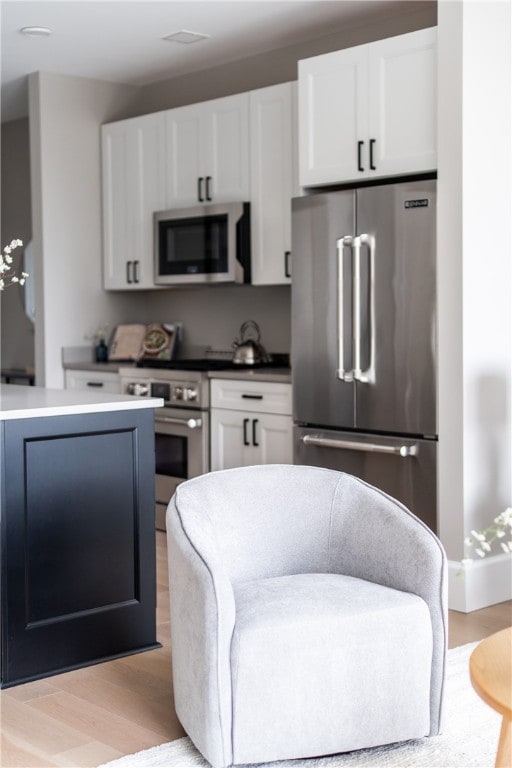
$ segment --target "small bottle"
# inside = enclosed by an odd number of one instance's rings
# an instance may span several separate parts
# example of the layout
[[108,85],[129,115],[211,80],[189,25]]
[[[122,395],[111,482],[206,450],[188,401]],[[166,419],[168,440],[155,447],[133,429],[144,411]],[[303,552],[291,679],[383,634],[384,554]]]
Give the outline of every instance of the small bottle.
[[102,337],[97,344],[95,348],[95,361],[98,363],[104,363],[108,361],[108,349],[104,339]]

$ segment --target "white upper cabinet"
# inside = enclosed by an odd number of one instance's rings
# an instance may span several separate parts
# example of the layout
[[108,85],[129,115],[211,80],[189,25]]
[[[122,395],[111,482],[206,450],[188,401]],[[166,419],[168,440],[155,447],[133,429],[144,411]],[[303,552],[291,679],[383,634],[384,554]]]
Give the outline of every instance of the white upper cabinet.
[[381,177],[434,171],[437,164],[436,139],[436,28],[431,28],[299,61],[299,176],[302,187]]
[[256,285],[282,284],[291,283],[291,199],[295,193],[294,182],[295,161],[297,153],[296,136],[296,83],[285,83],[250,92],[250,130],[251,144],[250,148],[251,210],[251,259],[252,283]]
[[164,151],[165,125],[163,113],[156,113],[102,126],[103,239],[104,273],[104,288],[109,289],[145,289],[154,287],[153,270],[153,251],[152,212],[164,208],[167,198],[165,168],[162,159]]
[[171,208],[191,206],[200,203],[213,203],[245,201],[249,200],[249,95],[245,93],[170,110],[166,112],[166,164],[169,182],[169,193],[166,207]]

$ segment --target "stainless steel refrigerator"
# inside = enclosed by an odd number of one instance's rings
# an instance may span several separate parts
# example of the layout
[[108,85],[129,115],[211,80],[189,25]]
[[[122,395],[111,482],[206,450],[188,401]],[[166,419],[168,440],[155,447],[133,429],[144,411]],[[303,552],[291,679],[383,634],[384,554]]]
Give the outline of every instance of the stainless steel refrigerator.
[[294,463],[335,468],[358,476],[402,501],[435,532],[436,526],[437,419],[436,414],[436,286],[435,263],[436,218],[436,181],[426,180],[326,192],[294,199],[292,205],[292,375],[294,406]]

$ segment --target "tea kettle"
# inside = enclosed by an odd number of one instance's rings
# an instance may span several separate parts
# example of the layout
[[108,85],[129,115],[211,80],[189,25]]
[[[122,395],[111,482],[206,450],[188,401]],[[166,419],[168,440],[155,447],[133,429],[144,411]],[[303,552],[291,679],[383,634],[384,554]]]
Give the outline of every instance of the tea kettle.
[[252,320],[247,320],[241,325],[239,333],[239,339],[235,339],[233,343],[234,350],[232,362],[239,365],[256,365],[271,362],[271,357],[260,342],[261,333],[258,324]]

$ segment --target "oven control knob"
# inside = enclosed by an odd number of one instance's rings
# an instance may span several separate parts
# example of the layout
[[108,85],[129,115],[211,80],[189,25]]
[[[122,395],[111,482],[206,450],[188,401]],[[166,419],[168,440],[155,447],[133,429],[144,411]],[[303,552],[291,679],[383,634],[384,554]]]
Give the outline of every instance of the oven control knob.
[[128,394],[132,395],[141,396],[147,396],[149,393],[149,385],[141,383],[128,383],[126,389]]
[[194,419],[192,418],[187,421],[187,426],[191,429],[200,428],[202,425],[202,419]]
[[197,400],[198,396],[198,393],[197,388],[189,387],[191,388],[184,388],[184,393],[183,391],[184,399],[184,400],[191,401]]
[[184,391],[183,387],[174,386],[172,391],[174,400],[183,400],[184,398]]

